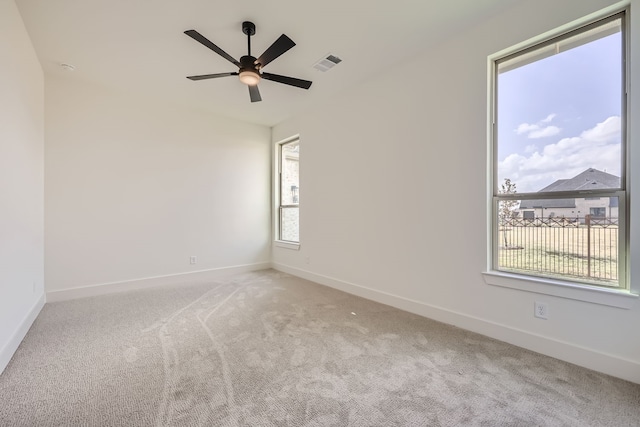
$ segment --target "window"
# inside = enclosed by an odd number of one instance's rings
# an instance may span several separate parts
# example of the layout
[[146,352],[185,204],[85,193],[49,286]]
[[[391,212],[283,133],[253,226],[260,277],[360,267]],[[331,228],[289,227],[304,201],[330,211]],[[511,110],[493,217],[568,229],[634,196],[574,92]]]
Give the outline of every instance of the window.
[[285,242],[299,243],[299,158],[300,150],[299,139],[295,139],[277,145],[278,153],[278,195],[279,199],[278,208],[278,236],[277,240]]
[[491,267],[496,271],[548,279],[558,282],[574,282],[608,288],[627,289],[626,256],[627,228],[626,152],[625,13],[622,12],[537,44],[494,61],[492,123],[493,155],[492,242]]

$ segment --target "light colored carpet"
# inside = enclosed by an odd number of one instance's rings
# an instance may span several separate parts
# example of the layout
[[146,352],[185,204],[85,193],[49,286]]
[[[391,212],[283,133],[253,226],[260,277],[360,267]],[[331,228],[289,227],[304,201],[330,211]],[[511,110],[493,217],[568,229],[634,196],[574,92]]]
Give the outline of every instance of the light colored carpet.
[[640,386],[598,373],[271,270],[235,276],[215,283],[165,287],[46,305],[0,379],[0,425],[9,426],[495,426],[640,426]]

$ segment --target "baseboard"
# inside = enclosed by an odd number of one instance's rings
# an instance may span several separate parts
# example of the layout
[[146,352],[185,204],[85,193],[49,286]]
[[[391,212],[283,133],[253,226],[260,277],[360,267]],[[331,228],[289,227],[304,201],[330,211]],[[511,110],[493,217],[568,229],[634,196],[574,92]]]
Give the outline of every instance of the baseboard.
[[398,308],[405,311],[468,330],[542,354],[632,382],[640,384],[640,363],[554,339],[461,313],[362,286],[297,268],[278,263],[272,263],[272,268],[290,274],[361,297]]
[[46,292],[46,302],[54,302],[96,296],[120,292],[142,289],[171,284],[202,282],[210,280],[214,280],[225,276],[271,268],[271,262],[258,263],[212,269],[189,272],[167,275],[141,278],[123,281],[97,284]]
[[29,330],[31,326],[44,306],[46,301],[44,292],[28,312],[20,323],[14,334],[7,343],[0,351],[0,375],[9,363],[11,359]]

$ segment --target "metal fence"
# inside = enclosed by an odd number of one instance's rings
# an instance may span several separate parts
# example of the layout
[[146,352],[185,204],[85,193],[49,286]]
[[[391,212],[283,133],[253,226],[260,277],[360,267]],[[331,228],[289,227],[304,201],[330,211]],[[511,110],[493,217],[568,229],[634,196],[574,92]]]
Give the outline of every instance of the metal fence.
[[605,284],[616,285],[618,278],[618,218],[605,218],[588,215],[584,217],[567,218],[563,217],[538,217],[530,219],[518,218],[501,218],[499,222],[499,232],[498,268],[502,270],[535,274],[552,277],[581,279]]

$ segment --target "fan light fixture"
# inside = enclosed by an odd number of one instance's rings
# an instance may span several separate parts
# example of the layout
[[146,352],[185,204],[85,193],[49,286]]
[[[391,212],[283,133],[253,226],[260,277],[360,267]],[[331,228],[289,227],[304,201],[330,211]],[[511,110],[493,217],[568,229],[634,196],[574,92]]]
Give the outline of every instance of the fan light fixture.
[[259,83],[260,79],[260,75],[256,72],[252,70],[242,70],[244,71],[240,71],[239,76],[240,81],[245,84],[249,86],[255,86]]

